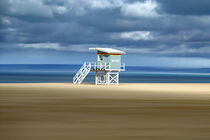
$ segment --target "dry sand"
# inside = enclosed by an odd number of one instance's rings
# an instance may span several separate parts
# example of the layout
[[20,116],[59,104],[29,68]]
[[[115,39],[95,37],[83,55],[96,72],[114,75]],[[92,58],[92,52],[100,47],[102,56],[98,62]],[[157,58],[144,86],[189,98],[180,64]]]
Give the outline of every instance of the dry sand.
[[89,140],[118,140],[116,139],[125,140],[188,140],[210,140],[210,84],[121,84],[118,86],[97,86],[89,84],[79,85],[56,83],[51,84],[0,84],[0,140]]

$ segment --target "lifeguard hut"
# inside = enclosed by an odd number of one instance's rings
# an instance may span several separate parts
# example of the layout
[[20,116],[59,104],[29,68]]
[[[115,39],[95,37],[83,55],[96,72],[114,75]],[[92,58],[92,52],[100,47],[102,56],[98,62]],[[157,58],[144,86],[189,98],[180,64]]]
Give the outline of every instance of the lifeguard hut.
[[95,84],[102,84],[107,85],[114,84],[118,85],[119,83],[119,72],[121,71],[125,71],[125,63],[122,64],[121,61],[121,55],[124,54],[125,54],[125,52],[118,50],[110,48],[89,48],[89,50],[93,50],[97,51],[97,62],[85,62],[78,72],[76,74],[73,79],[73,83],[75,84],[79,84],[83,81],[90,71],[94,71],[96,72],[95,79]]

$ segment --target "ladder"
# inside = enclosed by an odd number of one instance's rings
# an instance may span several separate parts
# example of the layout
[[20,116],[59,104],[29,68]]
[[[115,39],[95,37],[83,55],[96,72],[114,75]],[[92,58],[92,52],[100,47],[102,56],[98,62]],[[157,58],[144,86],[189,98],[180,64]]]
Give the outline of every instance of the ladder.
[[73,84],[81,84],[81,83],[90,71],[91,67],[91,63],[87,64],[86,65],[86,61],[83,65],[73,78]]

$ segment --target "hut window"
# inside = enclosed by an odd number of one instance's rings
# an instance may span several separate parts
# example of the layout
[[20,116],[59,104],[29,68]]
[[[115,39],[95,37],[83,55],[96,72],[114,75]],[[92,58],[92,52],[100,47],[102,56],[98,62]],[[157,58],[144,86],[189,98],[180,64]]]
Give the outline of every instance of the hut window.
[[103,61],[103,55],[98,55],[98,61]]

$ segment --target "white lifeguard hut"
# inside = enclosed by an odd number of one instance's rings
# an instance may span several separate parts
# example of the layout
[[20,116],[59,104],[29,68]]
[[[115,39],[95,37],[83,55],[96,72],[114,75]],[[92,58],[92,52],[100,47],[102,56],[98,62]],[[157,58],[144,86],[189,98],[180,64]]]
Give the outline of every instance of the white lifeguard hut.
[[121,71],[125,71],[125,63],[122,64],[121,61],[121,55],[124,54],[125,54],[125,52],[118,50],[110,48],[89,48],[89,50],[93,50],[97,51],[97,62],[85,62],[78,72],[76,74],[73,79],[73,83],[75,84],[79,84],[82,83],[82,82],[90,71],[94,71],[96,72],[95,79],[95,84],[102,84],[107,85],[114,84],[118,85],[119,83],[119,72]]

